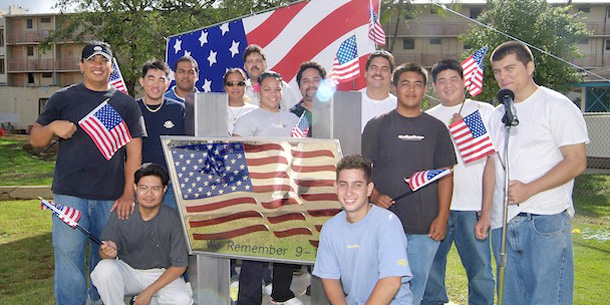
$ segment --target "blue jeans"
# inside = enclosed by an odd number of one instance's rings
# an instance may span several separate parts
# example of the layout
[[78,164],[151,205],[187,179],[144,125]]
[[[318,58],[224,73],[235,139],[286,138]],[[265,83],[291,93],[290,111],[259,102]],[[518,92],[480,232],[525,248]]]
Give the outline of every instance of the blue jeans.
[[[88,237],[77,229],[70,227],[53,215],[52,222],[52,238],[54,250],[55,267],[54,274],[54,289],[56,304],[67,305],[84,305],[87,298],[87,276],[85,266],[86,249]],[[115,201],[89,200],[71,196],[54,194],[54,201],[58,204],[75,208],[81,212],[81,217],[78,223],[99,239],[110,215],[110,209]],[[90,241],[89,270],[92,271],[99,260],[99,246]],[[92,285],[88,292],[89,297],[95,301],[100,298],[96,290]]]
[[[507,259],[504,287],[504,304],[518,305],[535,304],[539,305],[554,304],[572,304],[574,289],[574,265],[570,218],[566,211],[560,214],[548,215],[520,214],[508,222],[507,243],[506,247]],[[500,251],[502,229],[496,229],[492,236],[494,247],[494,255]]]
[[468,304],[472,304],[476,305],[483,304],[492,305],[494,300],[494,280],[492,271],[490,247],[489,239],[481,240],[476,239],[474,232],[474,228],[478,220],[477,212],[473,211],[450,211],[446,236],[441,242],[433,263],[426,287],[423,299],[421,304],[444,304],[450,302],[446,292],[445,279],[447,256],[454,241],[464,267],[468,277]]
[[417,305],[421,302],[433,261],[435,255],[439,246],[440,242],[435,241],[426,235],[420,234],[406,234],[407,240],[407,255],[409,264],[413,277],[410,283],[410,287],[413,295],[413,305]]
[[177,207],[177,204],[174,196],[174,192],[171,184],[169,184],[167,188],[167,190],[163,198],[163,204],[164,204],[169,207],[174,208],[175,210],[179,209]]

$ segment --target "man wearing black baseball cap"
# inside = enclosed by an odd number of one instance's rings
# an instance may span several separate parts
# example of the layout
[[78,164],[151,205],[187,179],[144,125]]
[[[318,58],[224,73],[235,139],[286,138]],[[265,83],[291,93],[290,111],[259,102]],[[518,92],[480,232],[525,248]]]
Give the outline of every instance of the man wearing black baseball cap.
[[[141,161],[142,137],[146,136],[143,118],[140,109],[133,98],[117,90],[107,83],[112,72],[112,52],[110,46],[104,42],[94,41],[84,47],[79,65],[84,81],[62,89],[53,94],[31,130],[30,143],[37,148],[49,145],[55,136],[60,137],[52,188],[55,202],[78,210],[82,213],[79,224],[96,236],[100,237],[112,209],[117,209],[120,218],[127,218],[134,210],[133,176]],[[99,302],[99,296],[94,286],[87,292],[87,279],[85,275],[86,235],[63,224],[57,217],[53,222],[53,240],[55,264],[55,304],[82,305],[88,298],[94,303]],[[89,270],[93,270],[99,259],[99,245],[90,242]],[[115,135],[121,130],[120,136]]]

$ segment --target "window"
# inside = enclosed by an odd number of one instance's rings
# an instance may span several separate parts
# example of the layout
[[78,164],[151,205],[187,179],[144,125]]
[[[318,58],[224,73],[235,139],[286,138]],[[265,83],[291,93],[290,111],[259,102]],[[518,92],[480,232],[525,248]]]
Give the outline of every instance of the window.
[[404,38],[403,41],[403,49],[408,50],[416,49],[415,48],[415,44],[414,39],[410,38]]
[[43,72],[42,75],[43,78],[51,78],[52,76],[52,72]]
[[27,46],[27,56],[34,56],[34,46]]
[[590,13],[590,7],[578,7],[578,12],[586,13]]
[[607,18],[610,18],[610,7],[608,7],[607,10]]
[[49,99],[47,98],[39,98],[39,115],[43,112],[44,108],[48,102]]
[[41,23],[51,23],[51,17],[41,17]]
[[437,10],[434,6],[430,8],[430,14],[434,15],[437,14]]
[[610,39],[606,39],[606,43],[605,50],[610,50]]
[[0,29],[0,47],[4,47],[4,30],[2,29]]
[[583,45],[587,45],[588,43],[588,38],[584,38],[586,39],[582,39],[577,42],[579,44]]
[[28,84],[33,84],[35,83],[34,78],[34,74],[32,73],[28,73]]
[[0,59],[0,74],[4,74],[5,72],[4,63],[4,59],[2,59],[4,58]]
[[432,45],[440,45],[441,43],[441,38],[435,37],[437,38],[430,38],[429,43]]
[[28,29],[32,29],[33,27],[33,19],[27,19],[27,27]]
[[463,48],[464,50],[471,49],[472,47],[470,44],[464,43]]
[[471,7],[470,10],[469,17],[475,19],[482,13],[482,8],[480,7]]

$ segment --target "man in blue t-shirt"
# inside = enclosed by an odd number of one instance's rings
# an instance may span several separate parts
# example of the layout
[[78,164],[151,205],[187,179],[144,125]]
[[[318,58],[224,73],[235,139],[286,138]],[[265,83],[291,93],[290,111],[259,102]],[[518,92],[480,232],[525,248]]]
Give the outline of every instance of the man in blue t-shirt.
[[[177,101],[164,97],[164,93],[167,89],[170,83],[169,76],[169,67],[165,62],[159,61],[148,61],[143,65],[140,83],[144,90],[144,97],[137,100],[143,115],[146,125],[148,137],[143,139],[142,148],[142,162],[145,163],[149,162],[161,165],[167,169],[160,139],[160,135],[184,135],[185,129],[185,105]],[[177,208],[171,183],[163,199],[163,203],[171,207]]]
[[[134,99],[110,86],[108,82],[111,72],[112,52],[108,44],[94,40],[83,48],[79,66],[84,78],[84,82],[61,89],[53,94],[31,130],[30,143],[35,147],[48,146],[56,135],[60,139],[52,187],[55,202],[81,211],[80,225],[96,236],[100,236],[111,212],[116,209],[119,219],[126,219],[135,210],[133,182],[134,173],[141,163],[142,139],[146,134],[141,112]],[[82,233],[67,226],[58,218],[54,218],[52,227],[55,264],[55,303],[65,305],[83,305],[87,298],[87,279],[85,271],[85,264],[87,237]],[[89,266],[91,271],[99,260],[98,245],[90,242]],[[95,289],[90,289],[89,296],[92,301],[99,301],[99,296]]]
[[344,210],[323,224],[313,275],[320,277],[327,296],[332,304],[412,304],[412,295],[409,288],[409,282],[412,276],[407,257],[407,240],[401,222],[394,213],[371,204],[367,201],[374,188],[372,180],[371,162],[358,155],[352,155],[342,159],[337,166],[335,185],[338,199]]
[[172,99],[180,102],[185,103],[188,95],[199,92],[195,86],[195,85],[199,77],[199,69],[197,61],[191,56],[186,55],[178,59],[174,66],[175,85],[168,91],[164,94],[166,98]]

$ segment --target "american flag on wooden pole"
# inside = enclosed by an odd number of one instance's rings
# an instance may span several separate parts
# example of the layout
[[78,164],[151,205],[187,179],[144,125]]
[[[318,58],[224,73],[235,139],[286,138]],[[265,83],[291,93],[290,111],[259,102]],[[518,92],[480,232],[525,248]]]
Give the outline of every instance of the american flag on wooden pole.
[[453,122],[449,127],[451,136],[454,140],[458,151],[465,164],[468,164],[494,153],[495,149],[491,140],[487,129],[483,121],[479,110],[477,110],[460,120]]
[[371,0],[369,4],[369,38],[377,44],[380,45],[385,45],[386,40],[385,37],[385,33],[379,21],[378,15],[376,13],[373,6],[372,0]]
[[473,55],[472,55],[462,62],[463,74],[465,85],[468,90],[473,97],[481,93],[482,92],[484,71],[484,61],[483,63],[484,56],[488,48],[487,46],[486,46],[476,51]]
[[404,179],[411,189],[414,192],[423,187],[451,173],[451,169],[433,169],[431,170],[427,170],[419,171],[414,173],[408,178]]
[[109,84],[116,89],[123,92],[123,93],[128,94],[124,80],[121,73],[117,62],[115,58],[113,56],[112,64],[112,68],[113,72],[110,75],[109,80]]
[[298,122],[293,129],[291,133],[291,137],[296,138],[303,138],[307,137],[310,128],[310,124],[306,116],[306,111],[304,111],[301,116]]
[[360,70],[356,40],[356,35],[353,35],[342,43],[339,48],[334,59],[331,73],[327,76],[336,83],[346,82],[357,78],[360,74]]
[[132,140],[130,132],[125,122],[118,112],[108,103],[109,99],[107,99],[98,106],[77,123],[88,134],[104,157],[109,161],[117,151]]

